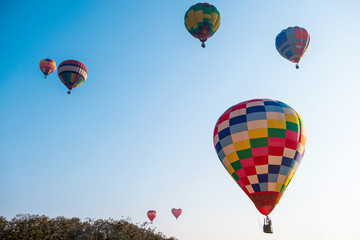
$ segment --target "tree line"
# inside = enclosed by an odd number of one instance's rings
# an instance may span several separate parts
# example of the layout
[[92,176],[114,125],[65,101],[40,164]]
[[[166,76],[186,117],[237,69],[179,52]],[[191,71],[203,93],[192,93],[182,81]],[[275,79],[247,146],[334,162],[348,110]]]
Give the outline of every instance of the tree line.
[[141,224],[135,224],[130,222],[130,219],[115,220],[110,218],[106,220],[100,219],[95,220],[88,218],[83,221],[78,217],[70,218],[60,217],[52,218],[42,215],[20,214],[8,221],[5,217],[0,216],[0,240],[83,240],[176,240],[176,238],[168,238],[160,232],[157,232],[155,228],[151,228],[149,222],[145,222]]

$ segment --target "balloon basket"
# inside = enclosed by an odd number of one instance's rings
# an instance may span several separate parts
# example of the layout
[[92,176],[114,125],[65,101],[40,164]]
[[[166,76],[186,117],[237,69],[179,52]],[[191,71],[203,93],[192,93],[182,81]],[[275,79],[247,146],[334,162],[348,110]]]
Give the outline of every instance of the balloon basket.
[[264,222],[263,231],[264,233],[268,233],[272,234],[273,233],[273,229],[271,221],[271,219],[267,216],[265,220],[264,218]]
[[71,91],[68,91],[67,94],[71,94]]
[[272,225],[264,225],[263,228],[264,233],[268,233],[272,234],[273,232],[273,230]]
[[204,42],[200,45],[204,48],[205,48],[205,44]]
[[296,65],[296,69],[299,69],[299,65],[297,63]]

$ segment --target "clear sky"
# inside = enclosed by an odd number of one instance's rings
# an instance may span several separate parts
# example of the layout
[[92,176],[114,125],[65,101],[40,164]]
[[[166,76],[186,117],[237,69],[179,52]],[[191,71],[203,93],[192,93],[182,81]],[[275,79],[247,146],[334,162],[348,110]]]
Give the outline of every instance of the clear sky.
[[[187,0],[89,1],[10,1],[0,0],[0,7],[0,200],[0,215],[11,218],[19,213],[44,214],[51,217],[131,218],[134,223],[147,221],[146,212],[152,208],[159,213],[153,225],[167,236],[174,236],[181,240],[233,240],[238,239],[317,240],[360,239],[358,217],[360,213],[358,180],[360,165],[358,141],[360,112],[358,106],[360,79],[359,61],[360,47],[360,0],[342,0],[266,1],[212,0],[222,16],[221,27],[202,49],[199,41],[191,36],[184,27],[184,15],[188,8],[197,2]],[[274,228],[274,235],[264,235],[259,224],[264,220],[253,204],[228,174],[217,157],[212,141],[213,129],[218,118],[229,106],[254,98],[269,98],[285,102],[297,111],[303,118],[308,134],[306,153],[298,170],[280,202],[271,214]],[[299,26],[307,29],[312,39],[308,51],[301,61],[299,70],[279,55],[274,46],[276,34],[290,26]],[[74,90],[70,96],[55,72],[45,80],[38,65],[42,58],[51,58],[58,64],[65,60],[77,59],[88,67],[88,77],[85,83]],[[171,208],[183,208],[183,213],[177,221],[171,214]]]

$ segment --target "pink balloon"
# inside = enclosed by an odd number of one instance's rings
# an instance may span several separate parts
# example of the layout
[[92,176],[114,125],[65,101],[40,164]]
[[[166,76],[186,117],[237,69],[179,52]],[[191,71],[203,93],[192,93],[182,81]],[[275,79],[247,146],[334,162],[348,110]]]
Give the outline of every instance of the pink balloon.
[[154,220],[157,215],[156,211],[154,210],[149,210],[147,213],[148,218],[152,221],[151,222]]
[[180,209],[176,209],[174,207],[171,211],[172,213],[176,218],[177,220],[178,218],[181,214],[182,213],[182,209],[178,208]]

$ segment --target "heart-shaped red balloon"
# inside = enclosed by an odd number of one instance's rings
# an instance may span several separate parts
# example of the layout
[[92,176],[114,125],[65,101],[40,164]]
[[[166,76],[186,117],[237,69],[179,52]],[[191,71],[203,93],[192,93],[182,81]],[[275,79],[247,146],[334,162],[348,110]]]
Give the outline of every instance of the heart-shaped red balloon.
[[177,220],[178,218],[181,214],[182,213],[182,209],[178,208],[180,209],[176,209],[174,207],[171,211],[172,213],[176,218]]

